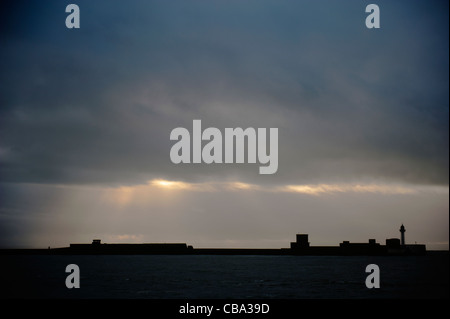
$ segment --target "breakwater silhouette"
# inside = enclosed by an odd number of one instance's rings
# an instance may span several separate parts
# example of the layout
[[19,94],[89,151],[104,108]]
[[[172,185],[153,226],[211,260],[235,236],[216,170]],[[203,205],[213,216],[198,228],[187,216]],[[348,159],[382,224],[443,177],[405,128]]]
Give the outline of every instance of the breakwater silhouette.
[[269,249],[259,248],[195,248],[185,243],[141,243],[137,244],[131,243],[101,243],[101,239],[95,239],[90,243],[74,243],[67,247],[47,249],[4,249],[0,250],[0,254],[38,254],[61,255],[147,255],[145,254],[162,255],[294,255],[317,256],[346,256],[369,255],[377,256],[388,255],[426,255],[426,246],[422,244],[407,245],[404,241],[404,228],[402,224],[402,240],[396,238],[386,239],[385,245],[377,243],[375,239],[370,239],[365,243],[353,243],[348,241],[344,241],[337,246],[311,246],[308,240],[308,234],[296,234],[296,241],[290,243],[290,248]]

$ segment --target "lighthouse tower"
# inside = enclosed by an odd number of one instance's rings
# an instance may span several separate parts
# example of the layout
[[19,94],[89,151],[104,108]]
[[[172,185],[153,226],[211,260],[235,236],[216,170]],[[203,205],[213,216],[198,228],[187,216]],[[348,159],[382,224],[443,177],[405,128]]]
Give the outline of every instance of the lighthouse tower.
[[404,246],[405,244],[405,237],[404,232],[405,234],[405,228],[403,224],[402,224],[399,231],[401,232],[401,245]]

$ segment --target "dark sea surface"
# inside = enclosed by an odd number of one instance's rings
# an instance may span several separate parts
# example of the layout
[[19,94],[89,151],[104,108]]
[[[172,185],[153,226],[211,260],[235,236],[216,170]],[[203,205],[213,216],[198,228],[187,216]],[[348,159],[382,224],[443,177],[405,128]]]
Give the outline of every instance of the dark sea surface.
[[[2,298],[83,298],[180,299],[298,299],[409,298],[449,298],[449,253],[431,253],[426,256],[347,256],[343,257],[329,256],[231,256],[197,255],[193,256],[179,255],[172,256],[162,255],[100,255],[96,256],[76,255],[57,256],[53,255],[0,255],[1,268],[0,281]],[[70,274],[65,271],[67,264],[77,264],[80,270],[80,288],[68,289],[65,284],[66,277]],[[380,270],[380,288],[368,289],[365,284],[366,277],[370,274],[365,271],[367,264],[377,264]]]

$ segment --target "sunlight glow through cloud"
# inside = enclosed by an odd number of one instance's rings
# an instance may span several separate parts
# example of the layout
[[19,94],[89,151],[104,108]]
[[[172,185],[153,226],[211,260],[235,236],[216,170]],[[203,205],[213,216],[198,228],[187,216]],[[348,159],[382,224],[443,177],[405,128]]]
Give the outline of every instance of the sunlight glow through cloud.
[[316,196],[324,194],[346,193],[350,192],[361,193],[368,193],[391,194],[413,194],[417,193],[417,189],[406,187],[408,186],[394,185],[385,185],[369,184],[365,185],[357,184],[320,184],[316,185],[288,185],[280,188],[280,191],[285,192],[292,192],[299,193]]
[[219,182],[189,183],[185,182],[157,179],[149,182],[149,185],[171,190],[204,191],[234,191],[238,190],[245,191],[254,191],[277,192],[295,193],[316,196],[329,194],[348,193],[359,193],[394,194],[416,194],[423,191],[448,192],[448,188],[434,187],[393,184],[329,184],[311,184],[285,185],[273,187],[239,182]]
[[155,179],[157,180],[153,180],[148,184],[162,188],[169,189],[193,189],[195,186],[193,184],[177,181],[171,181],[160,179]]

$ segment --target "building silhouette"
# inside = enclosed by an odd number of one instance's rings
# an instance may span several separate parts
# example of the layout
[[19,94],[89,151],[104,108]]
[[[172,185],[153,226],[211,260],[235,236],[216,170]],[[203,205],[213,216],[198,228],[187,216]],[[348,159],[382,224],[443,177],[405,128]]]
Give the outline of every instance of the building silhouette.
[[386,244],[384,245],[377,243],[375,239],[370,239],[365,243],[352,243],[348,241],[344,241],[337,246],[310,246],[307,234],[297,234],[296,238],[296,242],[291,242],[290,248],[292,255],[422,255],[426,253],[426,246],[421,244],[407,245],[405,243],[405,236],[404,238],[405,228],[403,224],[400,226],[401,239],[395,238],[386,239]]

